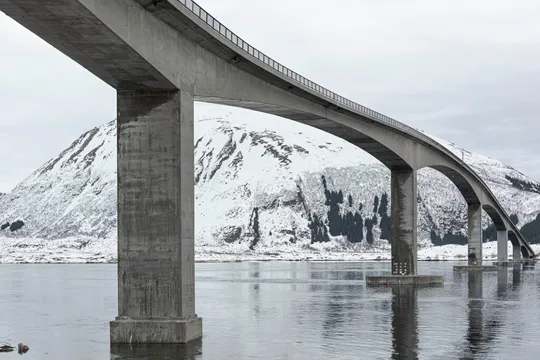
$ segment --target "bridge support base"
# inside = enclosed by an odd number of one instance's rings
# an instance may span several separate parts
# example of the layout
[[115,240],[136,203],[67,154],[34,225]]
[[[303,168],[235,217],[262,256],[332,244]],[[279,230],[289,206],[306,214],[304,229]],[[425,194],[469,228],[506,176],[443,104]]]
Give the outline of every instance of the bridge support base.
[[455,265],[453,268],[454,271],[497,271],[498,267],[499,266],[491,265]]
[[[513,256],[512,261],[515,262],[521,262],[522,258],[521,247],[518,242],[518,244],[517,245],[513,245]],[[513,241],[516,241],[517,243],[517,238]],[[515,235],[514,236],[515,238]]]
[[511,267],[515,265],[516,264],[520,264],[524,261],[516,261],[516,262],[512,260],[508,260],[508,261],[499,262],[499,261],[492,262],[492,265],[496,266],[505,267]]
[[418,286],[427,285],[431,286],[442,285],[444,284],[444,275],[391,275],[383,276],[377,275],[379,276],[366,276],[366,284],[369,286],[399,285],[411,285]]
[[122,319],[119,317],[110,323],[110,329],[111,343],[126,343],[143,344],[156,343],[160,344],[171,343],[187,343],[193,340],[200,338],[202,333],[202,320],[199,316],[188,320],[140,320]]
[[118,317],[110,323],[110,343],[184,343],[202,336],[202,321],[195,313],[194,246],[194,129],[193,118],[194,106],[193,97],[185,91],[155,90],[119,90],[117,94],[117,107],[118,239]]

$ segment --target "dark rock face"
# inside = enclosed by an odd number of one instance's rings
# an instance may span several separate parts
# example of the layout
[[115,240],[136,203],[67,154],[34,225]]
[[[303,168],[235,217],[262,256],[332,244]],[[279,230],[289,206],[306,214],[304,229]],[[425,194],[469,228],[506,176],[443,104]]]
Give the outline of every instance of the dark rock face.
[[18,230],[24,226],[25,225],[23,221],[22,220],[18,220],[14,222],[9,226],[10,231],[13,232]]

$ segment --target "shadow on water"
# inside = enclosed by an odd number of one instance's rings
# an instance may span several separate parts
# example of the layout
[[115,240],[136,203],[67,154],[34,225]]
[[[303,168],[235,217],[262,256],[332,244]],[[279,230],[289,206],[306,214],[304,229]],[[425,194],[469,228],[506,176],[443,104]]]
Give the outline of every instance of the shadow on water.
[[202,340],[198,339],[187,344],[177,345],[179,344],[166,344],[162,345],[154,344],[111,344],[110,355],[110,360],[155,360],[159,359],[166,360],[196,360],[201,358],[202,354]]

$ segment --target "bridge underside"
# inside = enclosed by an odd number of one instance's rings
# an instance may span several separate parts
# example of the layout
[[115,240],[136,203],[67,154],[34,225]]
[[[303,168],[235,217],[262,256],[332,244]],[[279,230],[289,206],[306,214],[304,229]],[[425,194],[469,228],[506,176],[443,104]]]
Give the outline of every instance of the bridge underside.
[[220,98],[196,97],[196,101],[232,106],[278,116],[296,121],[316,128],[345,140],[367,152],[390,169],[410,169],[409,164],[393,151],[374,139],[358,131],[315,114],[275,105],[243,100],[235,100]]
[[129,45],[118,36],[85,6],[85,1],[71,0],[42,0],[36,1],[0,0],[0,10],[31,31],[111,86],[117,89],[177,89],[172,83]]

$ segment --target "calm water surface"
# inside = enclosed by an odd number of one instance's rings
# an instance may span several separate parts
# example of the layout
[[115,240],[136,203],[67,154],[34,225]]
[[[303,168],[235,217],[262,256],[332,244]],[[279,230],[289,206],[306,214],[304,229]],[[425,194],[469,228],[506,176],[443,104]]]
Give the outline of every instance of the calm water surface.
[[[540,359],[540,272],[532,266],[518,271],[511,268],[496,272],[477,273],[470,276],[465,273],[452,273],[453,263],[420,263],[420,273],[444,274],[446,281],[443,287],[418,289],[367,288],[364,281],[366,274],[388,274],[390,263],[298,262],[250,262],[246,263],[197,264],[196,310],[203,319],[204,339],[189,346],[109,347],[109,321],[116,316],[116,265],[0,265],[0,307],[0,343],[26,343],[31,347],[23,359],[353,359]],[[22,355],[15,353],[0,353],[0,359],[13,359]]]

